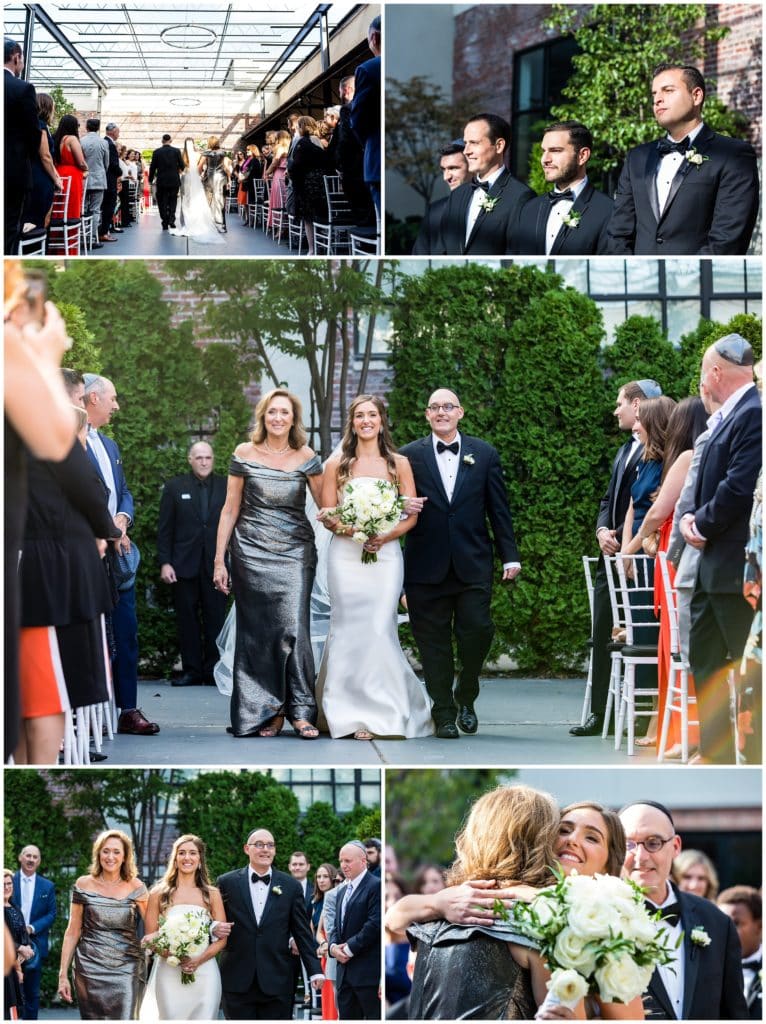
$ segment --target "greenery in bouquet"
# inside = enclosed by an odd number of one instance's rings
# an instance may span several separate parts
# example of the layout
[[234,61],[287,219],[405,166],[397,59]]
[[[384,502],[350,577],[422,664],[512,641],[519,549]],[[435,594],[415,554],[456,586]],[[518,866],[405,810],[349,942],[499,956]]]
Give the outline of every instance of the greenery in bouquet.
[[[370,538],[387,533],[395,527],[400,520],[405,502],[393,484],[384,480],[361,479],[357,481],[350,481],[345,485],[342,504],[325,512],[325,516],[337,519],[339,527],[353,530],[352,539],[363,546]],[[362,563],[369,564],[377,561],[377,554],[363,549],[362,554]]]
[[[144,943],[155,953],[165,958],[168,965],[174,967],[180,966],[184,959],[201,954],[207,948],[209,941],[209,924],[202,916],[192,911],[188,911],[181,914],[175,914],[169,918],[161,916],[157,934]],[[196,979],[194,973],[182,972],[181,977],[182,984],[192,984]]]

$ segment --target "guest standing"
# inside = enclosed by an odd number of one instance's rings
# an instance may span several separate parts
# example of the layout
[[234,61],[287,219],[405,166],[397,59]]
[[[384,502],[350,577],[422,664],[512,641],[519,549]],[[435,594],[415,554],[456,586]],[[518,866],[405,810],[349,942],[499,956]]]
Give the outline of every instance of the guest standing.
[[16,951],[16,960],[4,978],[4,1020],[19,1019],[31,1019],[26,1014],[22,986],[23,981],[22,964],[34,958],[34,951],[30,944],[28,932],[21,912],[13,898],[13,873],[9,870],[4,868],[4,921],[6,929],[6,936],[10,935]]
[[24,212],[24,221],[38,228],[47,228],[53,204],[54,193],[62,189],[62,180],[55,166],[53,158],[54,142],[49,126],[55,115],[55,106],[51,97],[45,93],[37,93],[37,101],[40,135],[40,143],[38,152],[32,162],[33,188]]
[[[61,119],[53,139],[54,147],[53,154],[57,171],[64,184],[68,178],[70,182],[69,194],[65,214],[66,220],[80,220],[83,202],[84,179],[88,172],[88,168],[79,139],[79,123],[73,115],[64,115]],[[78,243],[70,245],[69,254],[78,254]]]
[[20,909],[28,935],[37,948],[37,962],[29,962],[24,972],[23,983],[24,1018],[31,1020],[38,1017],[42,971],[49,949],[49,932],[57,915],[55,885],[39,873],[41,854],[37,846],[29,844],[22,849],[18,857],[20,868],[12,878],[14,904]]
[[[107,185],[107,175],[109,164],[109,145],[99,134],[101,121],[97,118],[89,118],[86,122],[86,132],[81,141],[83,154],[88,165],[88,173],[85,185],[85,196],[83,214],[94,218],[95,230],[99,231],[103,203]],[[99,249],[103,247],[103,242],[97,241],[93,243],[92,248]]]
[[35,88],[31,83],[23,80],[24,60],[22,47],[13,39],[4,37],[4,183],[5,187],[4,204],[5,227],[4,250],[6,255],[16,255],[23,221],[23,213],[26,202],[33,186],[31,163],[39,151],[40,137]]
[[314,221],[325,223],[328,215],[326,194],[324,184],[324,174],[332,174],[333,168],[327,152],[319,139],[317,123],[312,117],[299,117],[297,124],[298,139],[288,159],[288,171],[292,185],[295,204],[294,216],[302,221],[306,233],[309,255],[314,255]]
[[[322,462],[306,444],[300,400],[285,389],[273,389],[262,398],[255,411],[255,425],[250,441],[237,447],[230,465],[226,502],[220,516],[213,580],[217,588],[227,594],[233,589],[236,600],[236,639],[231,707],[232,732],[237,736],[277,736],[287,716],[297,734],[304,739],[317,738],[314,686],[315,675],[310,633],[310,599],[316,564],[315,534],[305,512],[307,486],[320,505]],[[230,546],[231,576],[225,565],[225,555]]]

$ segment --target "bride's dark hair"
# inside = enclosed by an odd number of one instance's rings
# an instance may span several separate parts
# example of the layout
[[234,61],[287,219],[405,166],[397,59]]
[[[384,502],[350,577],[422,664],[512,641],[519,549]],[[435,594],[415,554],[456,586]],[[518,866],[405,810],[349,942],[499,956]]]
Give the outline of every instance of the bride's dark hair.
[[372,403],[379,412],[381,420],[381,429],[378,435],[378,446],[381,456],[385,459],[388,470],[393,482],[397,484],[397,476],[395,456],[396,450],[389,429],[386,408],[381,398],[375,395],[363,394],[357,396],[352,402],[349,408],[341,444],[341,456],[338,468],[337,480],[339,492],[351,476],[351,464],[357,457],[358,440],[353,428],[354,415],[357,408],[362,404],[368,402]]
[[211,913],[211,898],[210,893],[212,886],[206,863],[206,847],[204,841],[199,837],[193,834],[184,834],[176,839],[169,856],[166,871],[153,890],[159,893],[159,912],[164,913],[171,904],[173,895],[177,888],[179,874],[177,861],[179,848],[186,843],[193,843],[199,852],[200,860],[194,878],[195,885],[200,889],[206,909]]

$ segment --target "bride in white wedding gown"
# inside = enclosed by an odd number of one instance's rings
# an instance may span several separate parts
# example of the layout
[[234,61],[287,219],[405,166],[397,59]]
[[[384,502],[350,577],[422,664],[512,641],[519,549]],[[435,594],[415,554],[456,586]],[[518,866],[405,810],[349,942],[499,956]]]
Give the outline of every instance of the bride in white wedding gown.
[[[183,960],[180,965],[172,965],[161,954],[156,956],[140,1013],[141,1021],[172,1020],[214,1020],[218,1018],[222,991],[220,972],[214,956],[227,944],[225,939],[209,942],[209,928],[213,921],[226,920],[220,891],[210,884],[205,859],[205,845],[200,838],[190,834],[179,837],[174,843],[165,874],[150,893],[145,920],[147,934],[144,941],[155,937],[161,921],[185,914],[198,919],[207,931],[206,947],[202,952]],[[181,977],[194,973],[194,981],[184,984]]]
[[192,139],[186,138],[184,146],[184,160],[187,168],[182,175],[176,209],[176,227],[168,229],[170,234],[189,237],[193,241],[201,244],[226,245],[225,238],[217,231],[198,168],[198,156]]
[[[317,682],[317,703],[328,730],[334,738],[351,735],[360,740],[377,736],[413,738],[433,733],[429,700],[424,687],[408,663],[399,643],[397,611],[403,580],[403,560],[398,538],[415,526],[417,516],[408,516],[387,534],[369,539],[364,549],[377,554],[377,562],[364,564],[360,545],[349,537],[335,534],[329,547],[327,576],[330,604],[330,626]],[[384,403],[377,396],[360,395],[352,402],[339,456],[330,457],[325,467],[322,497],[325,507],[334,507],[341,502],[345,486],[352,480],[366,479],[394,482],[402,496],[415,497],[415,483],[408,460],[397,454],[389,434]]]

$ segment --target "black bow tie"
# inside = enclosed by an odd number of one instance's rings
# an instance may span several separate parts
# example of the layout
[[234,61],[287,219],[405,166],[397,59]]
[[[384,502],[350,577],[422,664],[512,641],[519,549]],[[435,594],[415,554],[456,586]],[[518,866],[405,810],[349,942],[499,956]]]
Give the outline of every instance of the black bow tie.
[[657,907],[649,901],[644,900],[646,907],[650,914],[654,915],[659,908],[661,913],[663,922],[669,927],[673,927],[679,923],[680,919],[680,906],[677,902],[661,908]]
[[483,190],[486,193],[488,193],[490,189],[490,182],[482,182],[475,178],[472,182],[472,187],[474,190],[479,189]]
[[558,202],[564,200],[575,201],[575,196],[571,188],[563,191],[552,191],[548,194],[548,198],[551,204],[554,205]]
[[754,971],[757,975],[762,969],[762,958],[756,958],[748,961],[743,961],[742,966],[743,970],[749,970]]
[[271,881],[271,875],[269,874],[262,876],[258,875],[255,871],[251,875],[251,881],[254,885],[260,882],[268,886]]
[[677,153],[684,154],[689,149],[690,141],[688,136],[678,142],[674,142],[667,138],[660,139],[657,145],[660,157],[671,153]]
[[450,444],[446,444],[441,441],[437,441],[437,453],[440,454],[445,451],[449,451],[456,455],[459,453],[459,442],[456,441]]

